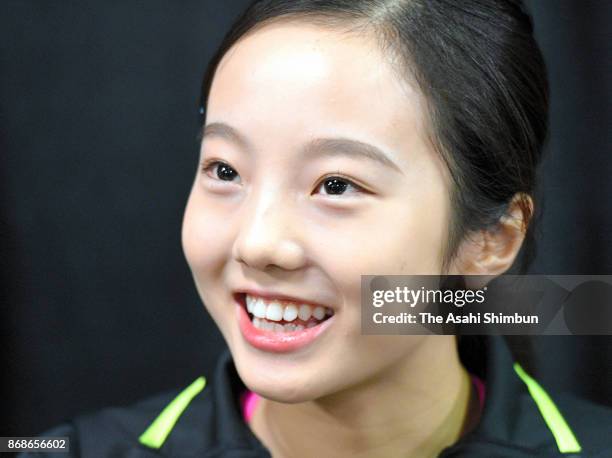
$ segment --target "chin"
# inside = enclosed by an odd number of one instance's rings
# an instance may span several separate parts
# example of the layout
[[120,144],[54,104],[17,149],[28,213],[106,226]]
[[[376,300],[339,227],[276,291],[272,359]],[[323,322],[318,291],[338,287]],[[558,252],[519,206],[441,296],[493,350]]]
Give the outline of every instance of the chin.
[[273,369],[263,364],[259,364],[252,360],[244,363],[239,356],[234,358],[236,368],[240,377],[244,383],[249,389],[266,398],[273,401],[285,403],[297,403],[310,401],[319,397],[323,394],[315,387],[310,379],[309,374],[304,373],[303,369],[297,369],[289,367],[282,368],[275,364]]
[[281,403],[292,404],[310,401],[317,398],[316,397],[303,390],[280,384],[277,386],[273,386],[249,387],[251,390],[256,392],[260,395],[270,400]]

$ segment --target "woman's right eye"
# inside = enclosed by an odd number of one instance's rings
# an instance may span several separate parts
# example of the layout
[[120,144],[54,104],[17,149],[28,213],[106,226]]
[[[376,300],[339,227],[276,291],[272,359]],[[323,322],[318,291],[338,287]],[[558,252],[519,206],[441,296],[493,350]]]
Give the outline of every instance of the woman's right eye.
[[[221,161],[216,160],[202,164],[202,171],[208,176],[216,180],[224,181],[240,183],[240,177],[235,169],[228,164]],[[238,177],[238,182],[233,180]]]

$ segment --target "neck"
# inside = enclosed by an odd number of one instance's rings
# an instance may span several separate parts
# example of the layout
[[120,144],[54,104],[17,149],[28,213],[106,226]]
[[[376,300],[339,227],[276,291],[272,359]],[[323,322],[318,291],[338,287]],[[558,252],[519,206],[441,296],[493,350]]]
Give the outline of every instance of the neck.
[[319,399],[297,404],[288,404],[262,399],[252,418],[251,427],[275,458],[324,456],[328,457],[353,456],[363,458],[377,456],[407,456],[424,457],[437,456],[441,450],[453,444],[476,423],[478,411],[469,376],[459,361],[454,339],[430,335],[431,341],[424,345],[399,364],[358,385]]

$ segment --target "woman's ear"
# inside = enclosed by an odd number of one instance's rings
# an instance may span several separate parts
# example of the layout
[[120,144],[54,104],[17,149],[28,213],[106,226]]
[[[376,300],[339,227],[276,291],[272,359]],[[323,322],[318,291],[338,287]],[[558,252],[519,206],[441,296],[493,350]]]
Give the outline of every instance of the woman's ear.
[[461,275],[473,275],[496,276],[506,272],[512,265],[523,243],[530,216],[533,214],[533,200],[525,194],[517,194],[512,200],[506,213],[495,226],[469,234],[462,242],[453,263],[452,270]]

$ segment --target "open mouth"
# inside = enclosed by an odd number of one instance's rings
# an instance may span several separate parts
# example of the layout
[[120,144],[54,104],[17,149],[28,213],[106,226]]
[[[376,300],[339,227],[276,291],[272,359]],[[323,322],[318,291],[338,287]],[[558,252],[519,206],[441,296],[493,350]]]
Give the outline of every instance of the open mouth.
[[248,315],[249,319],[254,327],[260,330],[269,331],[276,333],[292,333],[315,327],[321,324],[330,318],[334,313],[331,308],[318,305],[302,304],[288,301],[262,298],[245,293],[236,293],[236,299],[244,308]]

